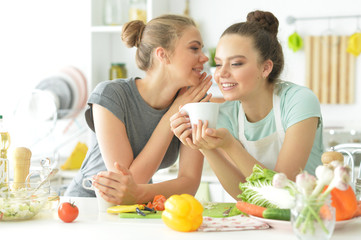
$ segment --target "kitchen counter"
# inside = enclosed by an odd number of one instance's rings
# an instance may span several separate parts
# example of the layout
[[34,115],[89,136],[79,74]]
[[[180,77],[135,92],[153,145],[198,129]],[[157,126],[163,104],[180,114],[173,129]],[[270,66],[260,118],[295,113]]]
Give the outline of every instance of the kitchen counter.
[[[163,223],[161,219],[122,219],[115,215],[104,213],[98,213],[96,198],[71,198],[79,208],[79,217],[72,223],[64,223],[58,218],[56,210],[40,213],[31,220],[15,222],[0,222],[0,227],[1,239],[68,239],[80,239],[84,240],[97,239],[132,239],[180,240],[225,239],[229,240],[234,239],[247,239],[288,240],[297,239],[293,232],[288,230],[277,230],[273,229],[224,232],[198,232],[184,233],[175,231],[169,228]],[[343,228],[335,230],[332,240],[352,240],[361,239],[361,218],[344,226]],[[68,197],[61,197],[61,202],[70,200]]]

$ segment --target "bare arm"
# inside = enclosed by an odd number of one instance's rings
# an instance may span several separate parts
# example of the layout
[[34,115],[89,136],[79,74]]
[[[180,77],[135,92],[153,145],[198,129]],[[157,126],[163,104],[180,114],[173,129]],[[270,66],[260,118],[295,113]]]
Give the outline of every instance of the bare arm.
[[313,117],[304,120],[295,124],[287,129],[285,136],[284,142],[280,151],[277,162],[275,167],[275,171],[285,173],[289,179],[294,180],[296,176],[299,172],[305,168],[307,162],[312,149],[315,138],[319,117]]
[[[126,131],[125,126],[113,113],[101,106],[93,103],[94,123],[98,141],[101,152],[106,166],[109,171],[115,171],[114,163],[117,162],[131,171],[137,183],[148,183],[154,173],[158,168],[168,148],[173,135],[167,126],[164,122],[164,118],[162,118],[141,153],[134,159],[133,153]],[[142,164],[137,164],[141,162]]]
[[[312,117],[295,124],[287,129],[284,142],[280,151],[275,168],[275,171],[285,173],[289,179],[294,180],[300,170],[304,169],[310,155],[315,137],[318,121],[318,117]],[[234,138],[227,132],[221,129],[212,130],[212,134],[215,139],[209,138],[206,133],[206,124],[203,128],[203,133],[195,133],[193,138],[197,139],[192,141],[204,146],[202,148],[214,148],[217,146],[224,150],[227,154],[237,166],[244,176],[249,176],[252,172],[254,164],[258,164],[264,167],[266,167],[254,158],[247,152],[239,141]],[[200,134],[204,134],[202,138],[199,137]],[[203,126],[197,125],[198,129]],[[218,140],[219,142],[214,142],[214,140]]]
[[241,192],[239,188],[239,183],[245,181],[245,178],[236,165],[228,159],[226,154],[219,149],[213,149],[209,150],[205,149],[206,150],[201,150],[208,162],[213,171],[219,180],[224,189],[236,200],[238,199],[237,197]]
[[100,190],[103,198],[108,201],[117,204],[125,204],[144,203],[153,200],[154,196],[158,194],[162,194],[167,198],[174,194],[179,194],[186,193],[194,195],[198,188],[201,177],[203,162],[203,155],[197,150],[191,149],[182,145],[180,152],[180,161],[178,177],[175,179],[154,184],[139,184],[135,183],[131,172],[127,169],[116,164],[116,172],[111,172],[109,171],[100,173],[96,176],[94,185]]
[[[208,76],[200,85],[183,90],[178,96],[168,111],[161,119],[144,148],[138,156],[134,158],[131,146],[126,132],[125,125],[113,114],[110,111],[99,105],[93,103],[93,114],[95,129],[100,149],[106,166],[109,171],[115,171],[114,164],[116,162],[122,166],[128,168],[132,173],[136,183],[148,183],[151,178],[158,168],[161,163],[173,137],[173,134],[169,126],[169,120],[170,116],[177,112],[180,105],[190,102],[194,102],[199,101],[203,98],[210,86],[210,79]],[[207,101],[211,96],[210,94],[202,101]]]
[[[190,130],[188,125],[189,121],[185,118],[183,114],[179,113],[173,116],[171,125],[173,131],[182,142],[194,149],[200,149],[210,164],[223,186],[230,195],[236,198],[236,186],[238,188],[238,184],[232,182],[232,177],[238,181],[245,181],[245,177],[249,176],[252,172],[254,164],[258,164],[264,167],[261,163],[251,156],[244,148],[240,142],[231,135],[227,129],[211,129],[207,128],[207,123],[204,124],[201,122]],[[278,157],[275,171],[280,172],[284,172],[290,179],[294,180],[299,170],[304,168],[311,152],[317,128],[318,118],[314,117],[302,121],[292,126],[287,129],[285,139]],[[235,186],[229,186],[231,183]],[[215,150],[224,150],[222,155],[222,151]]]

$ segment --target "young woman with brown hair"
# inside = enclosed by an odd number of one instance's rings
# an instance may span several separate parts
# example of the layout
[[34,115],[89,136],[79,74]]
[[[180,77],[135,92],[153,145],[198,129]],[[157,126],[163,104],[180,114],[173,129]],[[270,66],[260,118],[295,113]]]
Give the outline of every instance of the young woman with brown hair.
[[172,130],[183,143],[202,152],[225,189],[236,199],[239,192],[238,184],[245,181],[245,177],[250,175],[255,164],[284,173],[292,180],[303,168],[313,175],[317,166],[321,164],[321,156],[323,151],[322,132],[322,120],[319,100],[310,89],[288,82],[279,80],[284,64],[282,48],[277,38],[278,26],[278,20],[272,13],[261,11],[249,12],[246,22],[237,23],[227,28],[222,35],[217,46],[215,55],[216,69],[214,78],[222,92],[226,102],[221,105],[217,129],[207,128],[207,123],[200,123],[189,129],[189,121],[185,113],[181,112],[174,115],[171,119]]

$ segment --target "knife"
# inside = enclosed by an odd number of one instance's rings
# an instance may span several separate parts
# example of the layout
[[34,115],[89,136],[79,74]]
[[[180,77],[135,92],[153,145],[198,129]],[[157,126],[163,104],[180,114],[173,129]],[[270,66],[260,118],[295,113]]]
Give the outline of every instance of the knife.
[[223,212],[223,216],[226,217],[228,217],[230,212],[232,208],[232,205],[231,207]]

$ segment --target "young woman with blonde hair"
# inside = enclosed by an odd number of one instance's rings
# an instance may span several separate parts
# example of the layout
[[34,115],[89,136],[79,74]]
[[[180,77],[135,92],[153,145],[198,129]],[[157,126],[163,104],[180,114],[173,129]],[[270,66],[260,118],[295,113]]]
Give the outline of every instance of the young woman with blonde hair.
[[[198,151],[185,146],[175,137],[170,128],[169,123],[170,117],[178,111],[180,106],[190,102],[208,101],[212,95],[205,96],[211,85],[211,77],[202,72],[203,66],[208,60],[202,51],[203,43],[200,33],[191,19],[187,17],[175,15],[163,15],[152,20],[146,24],[141,21],[131,21],[123,26],[122,41],[129,47],[136,47],[136,62],[139,68],[145,71],[145,77],[113,80],[100,83],[95,89],[88,100],[89,107],[85,114],[88,125],[93,131],[94,144],[90,148],[81,169],[66,191],[66,195],[73,196],[95,196],[94,192],[83,189],[81,183],[84,178],[94,176],[93,185],[98,188],[103,198],[109,202],[116,204],[144,203],[152,200],[155,195],[161,194],[168,197],[174,194],[188,193],[194,195],[198,188],[201,177],[203,162],[203,155]],[[177,179],[151,184],[152,177],[158,170],[173,165],[179,154],[179,170]]]

